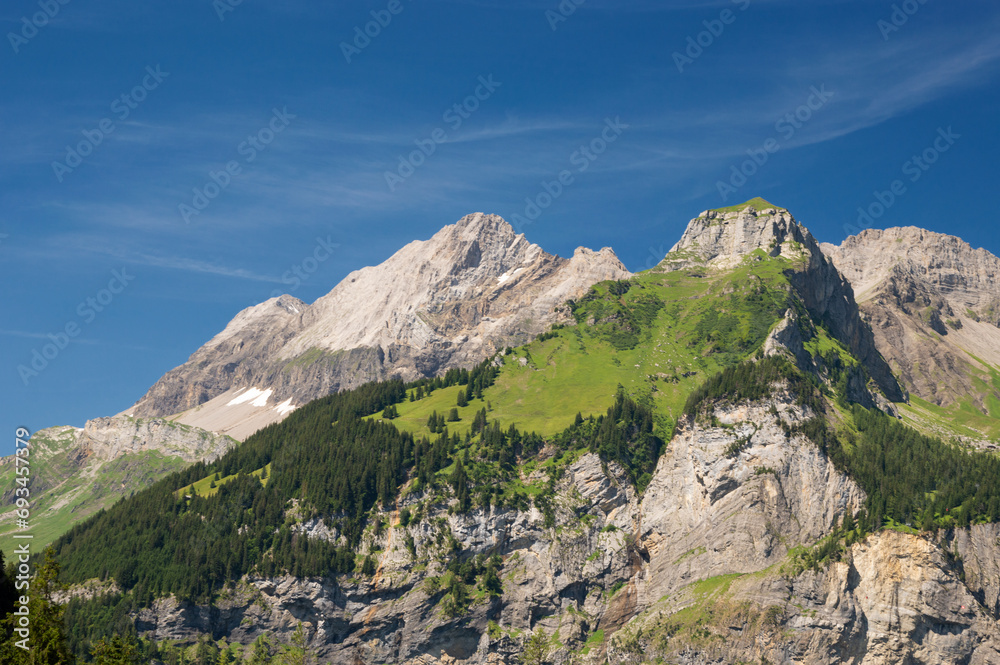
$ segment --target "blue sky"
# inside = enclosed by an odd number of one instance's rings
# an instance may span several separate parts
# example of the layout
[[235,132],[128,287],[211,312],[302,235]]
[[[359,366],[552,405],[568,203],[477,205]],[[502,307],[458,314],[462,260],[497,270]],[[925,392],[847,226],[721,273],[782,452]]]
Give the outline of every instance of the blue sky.
[[[941,2],[817,1],[622,2],[557,0],[381,0],[337,3],[186,0],[162,3],[7,0],[0,10],[0,128],[0,263],[3,267],[0,382],[0,432],[72,424],[121,411],[220,329],[241,309],[285,290],[311,303],[351,270],[380,262],[411,239],[424,238],[471,211],[520,216],[566,170],[573,178],[523,231],[546,250],[566,257],[578,246],[612,246],[632,271],[654,264],[700,211],[761,196],[788,208],[822,240],[838,242],[857,226],[859,207],[872,210],[874,227],[913,225],[953,234],[1000,254],[994,220],[1000,109],[1000,8],[992,1]],[[18,373],[51,338],[68,342],[35,376]],[[330,258],[315,264],[310,259],[320,244],[337,245]]]

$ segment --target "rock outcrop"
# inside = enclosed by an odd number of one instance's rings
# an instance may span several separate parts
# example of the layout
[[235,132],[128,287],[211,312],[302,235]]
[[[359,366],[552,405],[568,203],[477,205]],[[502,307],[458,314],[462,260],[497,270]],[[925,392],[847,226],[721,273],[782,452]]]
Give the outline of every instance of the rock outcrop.
[[[246,578],[212,609],[165,599],[140,614],[136,627],[158,639],[192,640],[201,632],[248,644],[265,631],[285,642],[301,620],[321,662],[466,663],[516,663],[529,633],[540,628],[552,639],[550,662],[600,663],[614,654],[592,636],[630,630],[665,598],[682,598],[692,584],[713,576],[742,575],[751,579],[785,561],[793,548],[810,545],[863,503],[865,494],[831,464],[816,445],[800,434],[788,436],[786,429],[814,415],[781,388],[766,402],[716,406],[716,425],[689,422],[666,451],[644,496],[638,497],[621,469],[589,452],[566,466],[554,487],[554,520],[551,524],[537,507],[474,510],[465,516],[421,493],[406,494],[398,506],[423,514],[420,519],[402,527],[396,511],[382,515],[389,527],[366,536],[360,553],[376,557],[376,575],[334,584],[330,579]],[[465,558],[500,555],[503,597],[483,596],[457,617],[448,615],[441,581],[446,558],[457,551]],[[295,529],[311,537],[337,540],[338,534],[314,518],[301,520]],[[980,566],[984,580],[992,574],[990,559]],[[537,472],[524,478],[528,483],[545,476]]]
[[[580,247],[570,260],[547,254],[498,216],[475,213],[443,229],[428,240],[411,242],[381,265],[354,271],[329,293],[310,305],[285,295],[240,312],[223,331],[195,352],[185,364],[167,373],[126,413],[137,416],[164,416],[200,408],[178,420],[243,437],[259,427],[282,418],[293,407],[336,391],[397,375],[408,380],[435,375],[451,367],[469,367],[507,346],[523,343],[558,322],[572,321],[563,304],[601,280],[626,278],[631,275],[608,247],[596,252]],[[228,412],[237,390],[271,391],[261,403],[261,416]],[[225,400],[206,403],[226,393]]]

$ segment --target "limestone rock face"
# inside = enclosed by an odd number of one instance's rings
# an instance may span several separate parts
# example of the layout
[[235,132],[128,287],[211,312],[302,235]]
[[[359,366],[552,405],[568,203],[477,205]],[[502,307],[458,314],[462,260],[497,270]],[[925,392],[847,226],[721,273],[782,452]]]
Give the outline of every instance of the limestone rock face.
[[74,445],[88,457],[92,456],[103,461],[112,461],[122,456],[149,451],[155,451],[167,456],[175,456],[186,462],[205,460],[209,462],[213,461],[229,450],[236,443],[233,439],[161,419],[138,419],[120,416],[88,420]]
[[824,244],[822,249],[853,285],[863,313],[873,329],[877,346],[910,392],[937,405],[948,406],[969,396],[985,413],[990,395],[978,390],[973,379],[980,374],[988,374],[988,367],[1000,364],[1000,259],[983,249],[974,249],[961,239],[912,227],[883,229],[870,229],[848,238],[839,246]]
[[650,559],[638,582],[640,605],[649,605],[689,583],[717,575],[759,571],[783,559],[791,547],[813,542],[829,531],[848,509],[852,514],[862,506],[866,495],[825,457],[817,446],[800,434],[788,438],[782,425],[799,424],[814,414],[794,403],[794,396],[779,392],[770,402],[714,409],[721,427],[687,426],[676,434],[640,504],[641,535]]
[[[1000,662],[1000,525],[983,525],[922,538],[886,530],[852,546],[839,561],[814,570],[791,567],[796,549],[811,547],[866,500],[863,492],[831,463],[815,443],[793,429],[815,415],[778,384],[772,397],[759,402],[717,403],[712,417],[686,422],[661,458],[646,493],[638,497],[622,469],[587,452],[566,466],[553,485],[551,522],[535,505],[453,513],[449,501],[420,492],[403,494],[396,509],[382,514],[388,527],[365,534],[358,554],[375,559],[376,574],[348,579],[245,578],[209,608],[162,598],[137,615],[137,629],[147,635],[189,643],[205,632],[247,645],[264,632],[286,643],[300,620],[319,662],[491,665],[518,663],[528,636],[540,627],[552,638],[548,662],[634,665],[662,656],[664,661],[688,664],[750,662],[877,665]],[[499,555],[502,597],[478,596],[459,617],[447,614],[443,561],[454,550],[466,557]],[[340,535],[318,517],[302,518],[292,528],[305,537],[339,542]],[[404,527],[399,522],[400,509],[424,512]],[[693,636],[675,628],[699,616]],[[726,587],[726,594],[702,598],[703,590]],[[544,471],[523,476],[525,484],[546,478]],[[600,630],[605,642],[587,642]]]
[[850,284],[823,252],[814,237],[785,210],[772,208],[759,211],[752,207],[736,212],[707,211],[691,221],[681,238],[660,264],[661,269],[678,270],[704,265],[712,269],[730,269],[739,264],[747,254],[760,250],[771,256],[779,256],[789,259],[794,266],[787,274],[794,288],[813,317],[826,323],[834,335],[845,344],[864,365],[885,396],[892,401],[903,401],[905,397],[888,364],[879,352],[871,329],[861,316]]
[[[624,279],[631,275],[608,247],[596,252],[580,247],[570,260],[551,255],[514,232],[511,226],[498,216],[475,213],[445,227],[428,240],[411,242],[379,266],[353,271],[329,293],[310,305],[286,295],[244,310],[220,333],[193,354],[187,363],[165,374],[127,414],[141,416],[164,416],[192,410],[229,391],[252,388],[269,394],[259,405],[270,410],[266,418],[252,418],[247,414],[225,415],[229,401],[181,416],[180,420],[226,432],[237,421],[255,422],[253,430],[281,418],[293,407],[335,391],[398,375],[408,380],[437,374],[448,368],[473,365],[506,346],[523,343],[556,323],[573,321],[562,305],[604,279]],[[287,402],[289,408],[279,411],[273,407]],[[233,431],[234,436],[252,433]]]

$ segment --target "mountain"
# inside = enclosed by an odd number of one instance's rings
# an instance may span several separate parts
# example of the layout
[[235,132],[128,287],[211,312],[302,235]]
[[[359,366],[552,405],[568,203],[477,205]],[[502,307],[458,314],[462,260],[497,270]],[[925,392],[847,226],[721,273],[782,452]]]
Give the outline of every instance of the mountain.
[[[59,536],[71,526],[121,498],[137,492],[170,473],[182,469],[199,460],[215,460],[237,443],[233,438],[161,419],[139,419],[117,416],[87,421],[84,428],[55,427],[35,432],[31,438],[32,481],[30,488],[36,498],[32,505],[34,542],[40,547]],[[16,479],[14,457],[0,458],[0,484],[5,490],[0,497],[0,538],[8,537],[17,530],[15,524]]]
[[185,363],[164,375],[126,414],[144,417],[174,416],[181,422],[242,438],[312,399],[394,375],[408,380],[436,375],[451,367],[468,367],[506,347],[521,344],[555,324],[571,320],[562,305],[601,280],[626,278],[631,275],[608,247],[596,252],[580,247],[569,260],[545,253],[499,217],[476,212],[444,228],[428,240],[411,242],[379,266],[353,271],[329,293],[310,305],[286,295],[244,310]]
[[961,239],[912,227],[868,230],[848,238],[839,246],[824,244],[823,249],[843,275],[853,284],[863,314],[874,331],[876,345],[912,395],[912,408],[905,412],[919,424],[980,445],[995,445],[1000,436],[1000,259],[983,249],[974,249]]
[[794,220],[789,212],[756,198],[757,209],[750,203],[718,211],[706,211],[690,223],[679,241],[671,250],[661,265],[669,269],[682,269],[694,263],[729,270],[754,252],[764,252],[770,257],[787,257],[794,264],[788,274],[792,285],[813,318],[828,327],[833,336],[845,342],[853,354],[860,360],[884,395],[891,401],[903,401],[905,397],[889,366],[879,352],[871,328],[861,320],[851,286],[827,257],[809,231]]
[[[702,212],[655,269],[593,283],[552,306],[553,318],[530,341],[482,354],[481,361],[436,374],[391,376],[309,401],[214,460],[183,469],[82,522],[54,544],[64,581],[72,585],[66,620],[74,651],[111,632],[142,635],[144,654],[155,661],[227,660],[220,648],[245,655],[298,641],[321,662],[494,665],[520,662],[532,651],[548,664],[729,663],[1000,663],[1000,456],[957,446],[913,429],[905,394],[848,281],[789,211],[756,199],[738,207]],[[278,389],[259,381],[236,396],[267,409]],[[313,335],[294,348],[316,349]]]

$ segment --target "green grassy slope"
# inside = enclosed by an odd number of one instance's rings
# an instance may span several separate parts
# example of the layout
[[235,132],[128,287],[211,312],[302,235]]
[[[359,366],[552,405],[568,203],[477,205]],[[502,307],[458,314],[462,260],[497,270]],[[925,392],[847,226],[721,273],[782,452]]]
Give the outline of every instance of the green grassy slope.
[[502,356],[503,369],[494,385],[464,407],[457,407],[459,387],[437,390],[419,400],[398,405],[399,417],[393,420],[395,427],[420,435],[430,435],[427,418],[435,412],[446,417],[452,408],[457,408],[461,421],[448,423],[449,431],[465,435],[477,410],[487,407],[489,419],[547,436],[563,431],[579,411],[584,417],[601,414],[612,404],[619,384],[635,400],[655,407],[658,414],[657,434],[668,437],[689,393],[710,375],[751,355],[792,302],[785,271],[793,266],[788,260],[758,252],[730,272],[712,273],[699,269],[671,272],[650,271],[634,276],[628,283],[604,282],[594,286],[587,295],[571,305],[578,324],[557,329]]

